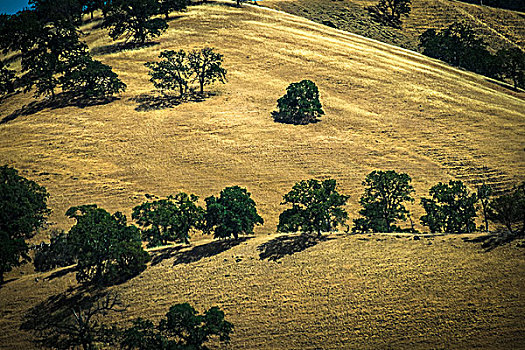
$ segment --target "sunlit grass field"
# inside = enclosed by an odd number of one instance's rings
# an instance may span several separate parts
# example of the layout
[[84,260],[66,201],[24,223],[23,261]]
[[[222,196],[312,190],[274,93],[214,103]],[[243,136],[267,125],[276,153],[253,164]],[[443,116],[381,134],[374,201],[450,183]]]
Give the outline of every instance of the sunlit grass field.
[[[146,200],[145,194],[163,196],[183,191],[204,197],[214,195],[226,186],[241,185],[250,191],[266,224],[256,229],[256,237],[216,256],[174,266],[171,258],[147,269],[141,276],[114,288],[121,292],[129,310],[113,319],[125,321],[137,316],[161,317],[173,302],[190,301],[200,310],[219,304],[236,327],[231,349],[433,348],[518,348],[524,344],[524,249],[509,245],[485,254],[476,244],[462,242],[458,237],[437,237],[433,240],[377,236],[365,237],[334,235],[333,239],[277,262],[259,261],[256,247],[273,237],[282,197],[298,180],[336,178],[341,192],[351,196],[347,209],[351,218],[357,217],[363,177],[375,168],[409,173],[416,189],[416,203],[410,207],[416,219],[422,214],[417,200],[436,182],[460,178],[473,189],[483,180],[501,191],[525,179],[525,94],[475,74],[455,69],[419,54],[324,26],[299,17],[254,6],[239,8],[211,2],[172,16],[169,30],[152,45],[135,50],[116,51],[105,30],[97,29],[96,22],[83,27],[85,38],[96,58],[112,66],[129,88],[112,103],[82,107],[39,108],[38,102],[21,113],[21,109],[33,102],[32,96],[20,94],[0,100],[0,116],[10,120],[0,125],[0,162],[9,164],[50,191],[51,227],[67,229],[72,223],[63,216],[69,206],[94,203],[113,212],[119,210],[129,215],[132,207]],[[144,62],[156,60],[161,50],[202,48],[208,45],[223,54],[228,82],[206,88],[213,95],[205,100],[156,109],[160,96],[153,91]],[[38,303],[75,285],[73,273],[48,281],[28,270],[11,272],[7,279],[14,279],[0,290],[0,348],[30,348],[29,335],[18,330],[24,312]],[[319,123],[303,126],[275,124],[270,115],[288,84],[309,78],[318,85],[325,114]],[[35,241],[46,239],[47,231],[38,235]]]

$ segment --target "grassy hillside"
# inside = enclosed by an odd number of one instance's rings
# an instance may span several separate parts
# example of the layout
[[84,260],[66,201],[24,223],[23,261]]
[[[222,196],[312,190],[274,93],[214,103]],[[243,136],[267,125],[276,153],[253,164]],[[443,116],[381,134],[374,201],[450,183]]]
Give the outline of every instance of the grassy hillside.
[[484,6],[480,6],[452,0],[413,0],[410,16],[403,20],[403,29],[397,29],[382,25],[372,20],[365,7],[376,4],[378,1],[364,0],[263,0],[261,4],[273,8],[308,18],[319,23],[323,23],[348,31],[406,48],[417,49],[419,36],[426,30],[432,28],[444,28],[457,21],[466,22],[485,40],[494,51],[501,48],[517,46],[523,49],[525,45],[525,15],[521,13]]
[[[355,219],[364,176],[373,169],[390,169],[410,173],[419,197],[437,182],[460,178],[473,187],[483,179],[501,189],[525,179],[525,97],[480,76],[452,68],[418,54],[324,26],[299,17],[256,7],[237,8],[214,3],[193,7],[170,22],[170,29],[152,45],[141,49],[120,51],[96,22],[84,26],[85,38],[96,58],[112,66],[129,88],[112,103],[79,107],[62,100],[57,106],[20,94],[2,99],[0,107],[0,163],[10,164],[49,190],[53,227],[69,228],[64,213],[69,206],[94,202],[111,211],[120,210],[127,214],[150,194],[163,196],[185,190],[203,197],[218,193],[223,187],[236,184],[249,188],[266,223],[255,237],[234,246],[202,240],[194,247],[157,250],[153,263],[142,275],[114,288],[129,307],[123,314],[108,316],[110,321],[126,322],[137,316],[160,318],[173,303],[189,301],[200,310],[218,304],[236,326],[231,349],[398,348],[519,348],[524,342],[524,251],[513,243],[484,254],[477,245],[463,242],[459,236],[413,239],[393,236],[336,236],[304,251],[275,261],[260,260],[258,246],[273,239],[282,197],[296,181],[312,178],[337,178],[341,192],[351,195],[348,211]],[[143,62],[155,60],[161,50],[201,48],[207,45],[224,54],[229,83],[211,87],[211,98],[172,106],[153,92]],[[30,334],[18,330],[25,314],[36,305],[52,307],[57,300],[79,293],[73,275],[68,269],[40,275],[21,269],[7,275],[8,283],[0,289],[0,349],[31,349]],[[306,126],[275,124],[270,115],[289,83],[308,78],[317,83],[325,112],[321,122]],[[422,213],[414,204],[415,217]],[[283,248],[295,243],[291,237]]]
[[[111,103],[92,106],[46,105],[44,101],[33,101],[30,95],[21,94],[3,99],[0,113],[7,121],[0,125],[0,162],[15,166],[26,176],[47,187],[51,195],[52,221],[66,229],[70,224],[63,215],[69,206],[94,202],[110,210],[121,210],[128,214],[131,208],[145,200],[145,193],[163,196],[181,191],[192,192],[202,197],[218,193],[225,186],[239,184],[251,192],[265,221],[264,232],[274,232],[282,197],[297,180],[315,178],[336,178],[342,192],[351,195],[348,211],[355,217],[365,175],[375,169],[392,169],[410,174],[419,197],[437,182],[455,178],[463,180],[472,186],[484,179],[501,189],[524,179],[524,121],[525,103],[522,96],[474,74],[454,69],[418,54],[329,28],[295,16],[249,7],[240,9],[216,4],[195,7],[170,22],[170,29],[152,46],[135,50],[117,51],[104,30],[89,30],[96,22],[85,27],[86,39],[97,58],[112,66],[129,88],[121,97]],[[166,108],[152,90],[144,62],[157,59],[160,50],[198,48],[210,45],[226,56],[224,64],[228,71],[228,83],[211,87],[214,96],[202,102],[192,102]],[[326,114],[320,123],[307,126],[296,126],[274,123],[269,115],[289,84],[307,78],[317,82]]]
[[[523,249],[511,244],[484,254],[476,244],[463,242],[458,236],[433,237],[414,240],[410,237],[378,235],[355,236],[333,235],[327,240],[306,250],[272,261],[260,259],[258,248],[265,242],[277,243],[274,235],[253,238],[220,253],[222,244],[205,242],[187,249],[167,248],[157,251],[153,264],[139,276],[111,289],[121,295],[127,311],[107,315],[107,322],[118,322],[122,325],[139,316],[156,320],[165,314],[170,306],[178,302],[189,302],[201,311],[218,304],[235,327],[230,349],[423,349],[435,348],[458,349],[522,349],[525,342],[524,263]],[[0,289],[0,349],[32,349],[32,334],[17,330],[28,310],[35,306],[37,311],[33,316],[42,317],[47,310],[60,309],[78,293],[73,272],[23,276]],[[294,237],[281,242],[280,248],[285,248],[294,242]]]

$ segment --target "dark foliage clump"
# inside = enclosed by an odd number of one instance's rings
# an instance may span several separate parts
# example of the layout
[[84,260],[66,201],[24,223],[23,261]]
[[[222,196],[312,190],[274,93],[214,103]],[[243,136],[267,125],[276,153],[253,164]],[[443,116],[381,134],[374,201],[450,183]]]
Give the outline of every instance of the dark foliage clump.
[[109,284],[114,284],[139,274],[146,268],[146,263],[150,260],[150,256],[142,247],[140,232],[137,227],[127,225],[126,217],[118,211],[112,215],[103,209],[92,204],[69,208],[66,215],[77,220],[76,224],[70,230],[68,236],[68,243],[72,248],[77,260],[77,280],[82,283]]
[[29,247],[25,240],[33,237],[38,229],[43,226],[50,211],[47,207],[47,200],[49,196],[45,188],[32,181],[20,176],[16,169],[4,165],[0,167],[0,284],[3,284],[4,273],[11,271],[12,268],[31,260],[28,254]]
[[374,171],[368,174],[363,184],[366,190],[360,200],[360,204],[364,207],[359,213],[364,218],[355,219],[352,231],[357,232],[398,232],[403,231],[400,227],[394,224],[399,220],[406,220],[409,212],[404,205],[405,202],[414,202],[412,195],[414,190],[411,184],[411,179],[409,175],[402,173],[400,174],[392,170],[388,171]]
[[475,193],[471,194],[465,185],[460,181],[456,181],[450,180],[449,184],[439,183],[431,188],[429,191],[431,198],[422,198],[421,203],[426,213],[420,218],[421,224],[428,227],[432,233],[438,232],[451,233],[467,233],[474,232],[476,228],[474,219],[477,217],[475,206],[477,202],[477,197]]
[[315,83],[309,80],[303,80],[300,82],[290,84],[287,88],[287,93],[277,100],[278,110],[271,113],[276,122],[298,125],[303,125],[318,122],[320,117],[324,114],[319,98],[319,91]]
[[230,335],[233,330],[233,325],[224,319],[224,312],[217,307],[213,307],[206,311],[202,315],[198,314],[194,308],[187,303],[173,305],[164,318],[157,324],[149,320],[140,318],[133,321],[133,326],[124,331],[121,343],[123,349],[134,350],[169,350],[173,349],[202,350],[206,350],[210,349],[205,345],[211,338],[217,338],[221,342],[227,343],[230,339]]
[[204,231],[207,233],[213,233],[215,238],[228,238],[232,236],[236,239],[242,234],[252,234],[255,225],[259,224],[261,225],[265,222],[258,214],[256,208],[256,204],[247,190],[238,186],[228,187],[222,190],[219,197],[211,196],[205,199],[206,205],[205,224]]
[[339,225],[344,225],[348,216],[343,207],[346,203],[349,197],[338,193],[336,180],[332,179],[321,181],[312,179],[301,181],[295,184],[290,192],[284,195],[282,204],[291,204],[293,208],[287,209],[280,214],[277,229],[280,232],[296,232],[300,231],[308,234],[315,233],[319,236],[324,232],[334,231]]
[[74,264],[76,261],[71,245],[69,244],[67,235],[62,231],[55,231],[52,235],[50,243],[41,243],[35,247],[35,253],[33,262],[36,272],[45,272],[60,267],[68,266]]

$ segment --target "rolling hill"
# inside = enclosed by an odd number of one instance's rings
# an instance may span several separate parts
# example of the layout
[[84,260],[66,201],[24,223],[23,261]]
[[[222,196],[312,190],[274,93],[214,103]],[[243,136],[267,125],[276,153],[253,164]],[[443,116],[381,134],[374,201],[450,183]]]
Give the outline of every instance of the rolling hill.
[[[391,169],[409,173],[419,196],[424,196],[433,184],[453,178],[464,180],[472,187],[484,180],[501,190],[524,179],[524,97],[481,76],[455,69],[419,54],[314,23],[306,19],[270,10],[248,7],[240,9],[218,4],[210,4],[192,8],[170,22],[170,28],[154,45],[137,50],[120,51],[103,30],[97,29],[97,21],[85,26],[86,40],[98,59],[112,66],[129,88],[112,103],[90,106],[47,106],[45,101],[32,101],[30,94],[12,96],[1,101],[0,112],[6,122],[0,125],[0,162],[15,166],[26,176],[47,187],[51,195],[52,221],[66,229],[70,224],[63,215],[70,206],[91,203],[129,214],[132,207],[145,200],[145,194],[164,196],[180,191],[191,192],[203,197],[218,193],[225,186],[239,184],[251,192],[266,223],[261,231],[274,232],[282,197],[296,181],[311,178],[336,178],[342,192],[351,195],[349,210],[353,218],[357,213],[362,179],[373,169]],[[160,51],[167,49],[189,49],[210,46],[225,55],[228,83],[211,87],[214,96],[201,102],[191,102],[164,109],[149,80],[144,62],[156,60]],[[269,115],[288,84],[309,78],[318,85],[326,114],[320,123],[303,127],[274,123]]]
[[[512,244],[484,254],[478,247],[455,236],[414,239],[402,236],[348,236],[339,234],[305,251],[274,261],[260,260],[257,249],[263,243],[273,240],[282,197],[297,180],[332,177],[338,181],[340,191],[351,196],[347,211],[355,219],[364,176],[374,169],[391,169],[411,174],[418,198],[439,181],[462,179],[473,189],[483,180],[502,190],[525,179],[525,94],[472,73],[459,70],[411,51],[328,27],[290,14],[252,6],[237,8],[227,3],[207,3],[172,17],[169,30],[148,47],[122,51],[94,21],[84,26],[85,39],[96,58],[112,66],[129,89],[111,103],[79,106],[63,101],[55,105],[20,94],[2,99],[0,107],[0,162],[15,166],[23,175],[45,186],[50,193],[51,226],[66,229],[72,224],[63,215],[69,206],[94,203],[111,211],[119,210],[129,215],[131,208],[151,195],[164,196],[182,191],[207,197],[232,184],[248,188],[266,222],[255,237],[223,251],[205,237],[189,248],[165,248],[157,253],[161,257],[141,275],[112,289],[120,292],[129,310],[109,320],[125,322],[137,316],[160,317],[173,302],[190,301],[200,310],[219,304],[236,327],[231,349],[398,348],[519,348],[524,342],[523,250]],[[154,92],[143,63],[157,59],[160,50],[202,48],[209,45],[224,55],[228,83],[210,87],[211,97],[174,106]],[[30,349],[30,335],[18,329],[27,310],[62,293],[66,296],[78,292],[73,272],[66,270],[43,274],[18,269],[6,277],[11,280],[0,291],[0,349]],[[274,123],[270,115],[288,84],[309,78],[318,85],[325,114],[319,123],[301,127]],[[417,218],[422,213],[416,202],[412,208]]]
[[420,35],[427,29],[442,29],[455,22],[462,22],[468,24],[489,46],[492,52],[502,48],[516,47],[525,48],[525,17],[523,13],[451,0],[413,0],[410,15],[403,18],[403,25],[401,29],[397,29],[382,25],[372,19],[365,8],[374,4],[378,1],[364,0],[265,0],[260,3],[265,6],[308,18],[314,21],[381,41],[413,50],[417,50]]

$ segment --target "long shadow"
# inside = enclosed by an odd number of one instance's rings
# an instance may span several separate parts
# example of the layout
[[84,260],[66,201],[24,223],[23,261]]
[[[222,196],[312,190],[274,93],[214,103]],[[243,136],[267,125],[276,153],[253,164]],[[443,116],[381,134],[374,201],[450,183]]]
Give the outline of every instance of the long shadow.
[[52,326],[59,323],[66,318],[70,316],[71,311],[74,307],[92,304],[105,295],[102,290],[92,287],[86,287],[82,286],[69,289],[63,293],[51,296],[47,299],[39,303],[27,311],[23,319],[20,329],[28,331],[42,332],[48,329]]
[[34,101],[26,105],[0,120],[0,124],[3,124],[13,120],[20,116],[25,116],[34,114],[45,109],[56,109],[68,107],[74,107],[83,108],[91,106],[101,105],[111,103],[119,98],[111,97],[99,99],[81,98],[73,96],[67,93],[58,93],[54,99],[46,99],[38,101]]
[[483,235],[471,239],[469,238],[463,238],[463,241],[467,242],[476,243],[481,243],[481,247],[486,251],[484,252],[489,252],[496,248],[510,243],[521,238],[525,238],[525,234],[521,232],[498,232],[500,233]]
[[159,45],[161,43],[156,41],[147,42],[142,44],[138,43],[130,42],[121,42],[102,46],[96,47],[90,50],[91,55],[106,55],[128,50],[136,50],[153,46]]
[[276,261],[287,255],[292,255],[295,253],[303,251],[324,241],[335,239],[325,236],[320,237],[301,234],[303,235],[289,236],[281,236],[267,242],[257,247],[260,252],[259,255],[261,260],[266,259],[272,261]]
[[513,88],[515,87],[511,84],[497,80],[493,78],[485,78],[485,81],[495,84],[510,91],[518,93],[523,91],[524,90]]
[[54,272],[52,273],[48,276],[43,279],[48,281],[52,280],[56,278],[62,277],[72,272],[75,272],[76,270],[76,264],[75,266],[71,266]]
[[159,264],[162,260],[167,259],[174,258],[173,265],[186,264],[196,262],[204,258],[215,256],[244,242],[254,237],[242,237],[237,239],[227,239],[214,241],[203,245],[196,246],[189,250],[183,250],[187,247],[181,247],[167,248],[161,251],[152,258],[152,265]]
[[[52,296],[28,310],[24,315],[20,330],[32,332],[36,336],[35,343],[45,347],[55,347],[59,341],[61,334],[70,327],[69,323],[73,315],[74,310],[87,310],[104,297],[111,295],[111,293],[94,287],[80,287],[70,288],[70,289],[63,293]],[[120,300],[116,304],[121,305]]]
[[163,94],[142,94],[131,98],[128,100],[138,103],[138,106],[134,110],[141,112],[171,108],[186,102],[201,102],[212,96],[217,94],[210,92],[206,92],[202,95],[193,91],[182,96],[174,96]]
[[154,251],[155,252],[150,252],[151,257],[152,255],[151,265],[154,266],[160,263],[164,260],[169,259],[177,255],[180,250],[187,248],[188,247],[184,246],[180,245],[181,246],[170,247]]

